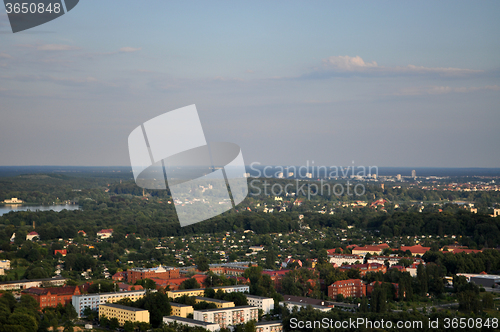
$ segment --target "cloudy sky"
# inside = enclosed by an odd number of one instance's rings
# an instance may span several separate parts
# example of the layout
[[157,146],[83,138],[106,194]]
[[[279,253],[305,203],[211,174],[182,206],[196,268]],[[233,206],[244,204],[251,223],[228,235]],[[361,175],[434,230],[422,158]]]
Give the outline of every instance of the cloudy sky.
[[84,0],[68,14],[36,28],[13,34],[3,8],[0,15],[0,165],[129,165],[127,139],[130,132],[141,123],[168,111],[196,103],[207,140],[232,142],[241,145],[246,164],[303,165],[313,159],[316,165],[362,165],[424,167],[500,167],[500,2],[496,1],[410,1],[350,2],[318,1],[249,1],[245,2]]

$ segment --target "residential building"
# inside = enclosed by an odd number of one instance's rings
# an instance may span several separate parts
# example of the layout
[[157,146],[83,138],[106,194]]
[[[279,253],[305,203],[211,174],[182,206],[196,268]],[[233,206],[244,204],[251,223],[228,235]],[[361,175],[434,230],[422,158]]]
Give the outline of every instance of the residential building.
[[113,233],[113,229],[103,229],[98,232],[97,233],[97,237],[99,237],[101,239],[106,239],[111,237]]
[[60,277],[54,277],[56,278],[34,279],[30,280],[12,281],[0,282],[0,290],[21,290],[30,288],[34,287],[61,286],[66,284],[67,279]]
[[54,250],[54,255],[61,254],[64,258],[67,254],[67,250],[66,249],[63,249],[59,250]]
[[10,268],[10,260],[0,260],[0,269],[9,270]]
[[248,305],[252,306],[257,307],[260,309],[262,309],[265,314],[269,314],[274,308],[274,299],[260,296],[252,295],[246,295],[247,299]]
[[373,255],[380,255],[384,249],[389,248],[389,244],[383,243],[385,244],[375,245],[364,246],[362,247],[356,246],[352,248],[352,254],[365,256],[368,252],[369,253]]
[[398,265],[399,261],[402,259],[407,259],[411,260],[413,263],[417,263],[419,264],[424,262],[421,258],[408,257],[388,256],[373,256],[368,259],[367,258],[367,263],[377,263],[386,265],[385,264],[386,260],[391,268],[394,265]]
[[133,285],[122,283],[118,283],[119,292],[120,291],[128,291],[143,290],[143,287],[140,285]]
[[[157,288],[162,287],[170,287],[170,290],[178,290],[183,282],[191,278],[184,277],[174,278],[164,279],[153,277],[149,279],[153,280],[157,285]],[[199,284],[203,285],[205,280],[207,276],[202,274],[198,274],[190,277],[196,279]]]
[[250,246],[249,249],[255,252],[258,251],[262,251],[264,248],[265,247],[261,245],[259,246]]
[[115,281],[123,281],[127,279],[127,272],[125,271],[119,271],[121,272],[117,272],[112,276],[112,280]]
[[[190,296],[204,296],[205,289],[201,288],[199,289],[190,289],[182,290],[168,291],[167,293],[168,297],[174,299],[185,295]],[[220,289],[225,293],[240,292],[244,293],[245,292],[249,292],[249,285],[234,285],[232,286],[224,286],[212,287],[216,292]]]
[[333,309],[331,308],[333,307],[328,307],[319,305],[315,305],[301,302],[285,301],[281,301],[280,300],[279,305],[287,308],[287,309],[291,311],[296,307],[298,311],[309,306],[311,306],[313,309],[318,310],[323,312],[327,312]]
[[361,279],[350,279],[346,280],[335,281],[332,285],[328,286],[328,296],[333,299],[337,299],[337,296],[341,294],[344,298],[351,297],[358,297],[356,298],[362,297],[366,295],[366,289]]
[[219,324],[221,328],[225,328],[232,325],[240,324],[245,323],[251,320],[258,321],[258,308],[250,306],[240,306],[236,307],[228,308],[223,308],[199,310],[194,310],[193,317],[196,320],[200,320],[206,322],[215,323]]
[[132,301],[135,301],[145,296],[147,290],[139,290],[135,291],[115,292],[106,293],[76,295],[72,297],[72,304],[77,312],[79,317],[81,317],[85,308],[88,307],[94,310],[98,310],[100,305],[100,304],[111,303],[116,302],[124,298],[128,298]]
[[282,332],[283,328],[282,321],[261,321],[263,322],[258,322],[256,325],[256,332]]
[[235,306],[234,302],[226,301],[215,299],[204,297],[195,296],[195,303],[205,302],[214,304],[218,307],[216,308],[228,308],[233,307]]
[[33,239],[38,238],[39,238],[39,234],[37,232],[33,231],[29,233],[26,236],[26,240],[33,241]]
[[127,283],[135,284],[138,280],[142,280],[147,278],[151,279],[153,278],[164,279],[179,278],[180,276],[178,268],[170,267],[159,266],[152,268],[134,268],[127,270]]
[[303,265],[302,261],[301,261],[297,259],[287,258],[282,264],[282,268],[286,268],[289,265],[293,263],[295,263],[300,267],[304,266]]
[[37,301],[41,309],[48,307],[52,307],[55,308],[58,304],[65,305],[72,302],[72,296],[81,294],[79,287],[75,286],[65,286],[61,287],[57,287],[43,288],[35,287],[29,288],[23,291],[23,293],[32,297]]
[[369,272],[380,272],[385,273],[387,272],[387,268],[384,264],[374,263],[369,263],[365,264],[362,264],[344,265],[339,268],[344,271],[351,269],[359,269],[360,273],[360,276],[364,276]]
[[121,326],[127,321],[134,323],[139,322],[150,323],[150,315],[148,310],[132,307],[115,304],[106,303],[100,305],[99,310],[99,318],[106,317],[109,319],[116,318]]
[[17,198],[11,198],[10,200],[8,199],[4,200],[3,203],[8,204],[22,204],[23,202],[23,201]]
[[418,245],[412,246],[401,246],[400,250],[404,252],[408,250],[409,251],[411,252],[412,256],[416,256],[418,255],[423,256],[426,252],[430,250],[430,247],[424,247],[419,244]]
[[219,331],[220,329],[220,325],[216,323],[206,322],[182,317],[172,316],[165,316],[162,321],[166,324],[172,323],[176,323],[180,325],[185,325],[189,327],[200,327],[209,331],[214,332]]
[[362,263],[364,258],[363,257],[363,256],[352,254],[338,254],[335,253],[328,255],[330,264],[336,264],[339,266],[346,264],[351,264]]
[[194,310],[192,306],[173,302],[170,302],[171,308],[171,315],[173,316],[177,316],[186,318],[188,314],[193,314]]

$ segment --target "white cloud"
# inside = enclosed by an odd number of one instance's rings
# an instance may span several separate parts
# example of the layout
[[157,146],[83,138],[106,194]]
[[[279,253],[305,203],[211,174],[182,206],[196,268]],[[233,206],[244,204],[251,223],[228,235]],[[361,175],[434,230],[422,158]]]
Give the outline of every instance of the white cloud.
[[439,86],[417,87],[405,88],[401,89],[393,95],[409,96],[412,95],[439,95],[451,93],[466,93],[478,91],[500,91],[500,86],[496,85],[490,85],[492,86],[474,87],[459,87]]
[[308,77],[333,75],[336,73],[362,73],[378,75],[425,75],[436,74],[442,76],[459,76],[483,73],[482,70],[465,69],[448,67],[428,67],[412,65],[392,67],[379,66],[376,61],[366,62],[359,56],[352,57],[347,55],[345,56],[332,56],[323,60],[323,64],[321,68],[317,68],[313,73],[306,75]]
[[123,48],[120,48],[119,52],[125,53],[129,53],[134,52],[141,50],[141,48],[125,47],[121,47]]
[[360,56],[353,57],[347,56],[332,56],[323,60],[323,63],[326,68],[335,69],[343,71],[353,71],[362,70],[368,68],[374,68],[378,67],[377,63],[374,61],[370,63],[366,63]]
[[411,65],[404,67],[397,67],[393,70],[401,72],[418,73],[435,73],[447,75],[456,75],[471,74],[482,73],[482,70],[477,70],[457,68],[447,67],[449,68],[439,67],[434,67],[436,68]]
[[9,59],[13,57],[8,54],[4,53],[0,53],[0,58],[5,58]]
[[77,50],[80,48],[73,46],[69,45],[57,44],[44,44],[46,45],[41,45],[37,46],[36,50],[47,51],[64,51]]

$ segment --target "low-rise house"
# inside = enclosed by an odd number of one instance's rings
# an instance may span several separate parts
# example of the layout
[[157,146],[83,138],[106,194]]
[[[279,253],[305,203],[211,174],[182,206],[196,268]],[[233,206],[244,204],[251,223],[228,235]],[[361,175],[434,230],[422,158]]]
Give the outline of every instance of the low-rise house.
[[98,232],[97,233],[97,237],[99,237],[101,239],[106,239],[111,237],[113,233],[113,229],[103,229]]
[[34,239],[38,239],[39,238],[39,234],[37,232],[33,231],[29,233],[26,236],[26,240],[33,241]]

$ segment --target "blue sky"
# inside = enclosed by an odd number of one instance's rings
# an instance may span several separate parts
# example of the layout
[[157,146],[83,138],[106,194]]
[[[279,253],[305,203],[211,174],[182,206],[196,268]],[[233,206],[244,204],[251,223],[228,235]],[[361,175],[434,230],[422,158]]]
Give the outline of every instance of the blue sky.
[[196,103],[208,141],[228,141],[241,145],[246,163],[298,165],[314,160],[316,165],[363,165],[420,167],[500,167],[498,144],[500,140],[500,43],[499,2],[423,1],[408,2],[256,1],[243,3],[208,1],[190,2],[85,0],[67,14],[54,21],[20,33],[12,34],[5,13],[0,14],[0,158],[0,165],[128,165],[127,136],[136,126],[162,113]]

